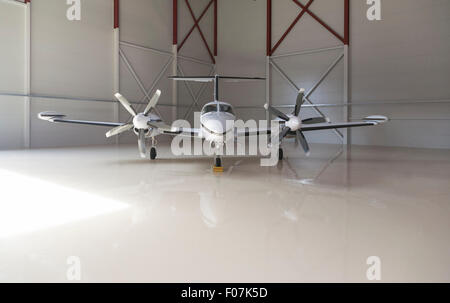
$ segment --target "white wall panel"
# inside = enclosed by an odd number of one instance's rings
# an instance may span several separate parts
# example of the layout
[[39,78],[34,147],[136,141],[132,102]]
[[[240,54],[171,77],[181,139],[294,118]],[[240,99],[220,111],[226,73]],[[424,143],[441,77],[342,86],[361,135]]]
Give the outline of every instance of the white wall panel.
[[24,142],[24,115],[25,105],[24,98],[20,97],[14,97],[0,96],[0,150],[7,149],[18,149],[23,148]]
[[[395,1],[383,1],[381,22],[369,22],[362,13],[368,8],[362,1],[352,1],[351,54],[351,67],[352,99],[356,102],[367,102],[391,100],[417,100],[450,99],[450,88],[449,84],[450,74],[450,2],[443,0],[422,1],[418,0],[399,0]],[[371,144],[401,146],[450,148],[450,132],[449,121],[435,119],[450,118],[450,103],[444,104],[429,103],[419,106],[414,105],[366,107],[355,107],[353,117],[357,118],[371,113],[380,113],[396,118],[424,118],[430,120],[403,120],[391,122],[382,130],[372,129],[353,131],[353,141],[357,144]]]
[[81,1],[81,21],[68,21],[66,17],[67,6],[66,1],[56,0],[37,0],[32,2],[32,92],[40,94],[50,94],[58,96],[71,96],[91,98],[102,98],[111,99],[113,90],[113,33],[112,29],[113,21],[112,17],[113,1],[109,0]]
[[[25,8],[20,5],[4,2],[0,2],[0,37],[1,41],[0,50],[0,92],[5,92],[24,93],[25,85]],[[25,106],[24,98],[20,97],[16,97],[0,96],[0,149],[11,149],[22,148],[24,144],[24,118]]]

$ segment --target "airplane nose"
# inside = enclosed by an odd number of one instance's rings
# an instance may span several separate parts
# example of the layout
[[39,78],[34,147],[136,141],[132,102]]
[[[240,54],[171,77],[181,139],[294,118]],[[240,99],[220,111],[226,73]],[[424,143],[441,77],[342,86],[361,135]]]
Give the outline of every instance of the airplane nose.
[[226,133],[232,129],[233,127],[233,122],[231,121],[227,123],[227,121],[222,119],[208,118],[207,119],[203,119],[202,123],[206,129],[216,134],[222,134]]

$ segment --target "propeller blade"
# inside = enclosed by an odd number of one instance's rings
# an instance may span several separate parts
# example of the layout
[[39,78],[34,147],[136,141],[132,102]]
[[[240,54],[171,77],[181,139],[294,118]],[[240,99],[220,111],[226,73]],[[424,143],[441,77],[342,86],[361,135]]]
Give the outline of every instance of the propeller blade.
[[141,158],[146,158],[146,148],[145,137],[145,133],[143,129],[141,129],[140,131],[139,129],[138,141],[138,145],[139,151]]
[[328,123],[331,121],[327,118],[319,117],[314,117],[316,118],[311,118],[303,120],[302,119],[302,124],[315,124],[324,123]]
[[304,98],[305,90],[303,87],[299,92],[297,96],[295,108],[294,113],[294,115],[298,117],[302,106],[304,102]]
[[291,130],[289,127],[284,127],[280,133],[279,138],[280,140],[280,144],[281,142],[288,134]]
[[120,126],[113,129],[112,129],[106,133],[106,137],[109,138],[113,136],[119,135],[120,134],[124,132],[132,129],[133,128],[133,124],[127,124]]
[[137,115],[136,112],[128,100],[119,93],[116,93],[115,96],[125,109],[134,117]]
[[161,91],[159,90],[157,90],[150,101],[149,102],[147,106],[144,111],[144,115],[148,115],[153,108],[155,107],[158,102],[161,95]]
[[306,139],[304,135],[301,131],[297,131],[296,134],[298,140],[301,145],[307,156],[309,156],[310,152],[310,149]]
[[286,121],[289,121],[290,118],[285,114],[278,110],[272,107],[267,104],[263,107],[265,107],[265,109],[272,113],[274,115]]

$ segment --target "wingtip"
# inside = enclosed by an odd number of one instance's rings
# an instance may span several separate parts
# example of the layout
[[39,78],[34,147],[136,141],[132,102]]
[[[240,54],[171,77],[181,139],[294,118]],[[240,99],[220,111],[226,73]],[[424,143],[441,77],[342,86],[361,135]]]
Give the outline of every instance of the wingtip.
[[37,117],[41,120],[53,122],[52,120],[56,118],[65,118],[66,116],[66,115],[55,112],[51,111],[53,112],[42,112],[38,113]]
[[372,115],[374,116],[369,116],[364,118],[364,121],[368,122],[372,122],[377,124],[376,125],[385,123],[390,121],[390,119],[388,117],[380,115]]
[[118,99],[122,97],[122,95],[121,94],[117,92],[117,93],[114,94],[114,96]]

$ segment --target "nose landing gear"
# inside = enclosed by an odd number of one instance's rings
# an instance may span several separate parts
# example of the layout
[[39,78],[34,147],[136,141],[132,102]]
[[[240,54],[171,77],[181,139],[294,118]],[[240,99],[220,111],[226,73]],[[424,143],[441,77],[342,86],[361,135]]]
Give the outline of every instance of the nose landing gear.
[[213,171],[217,173],[220,173],[224,171],[222,164],[222,159],[220,157],[216,157],[215,160],[215,164],[213,168]]

